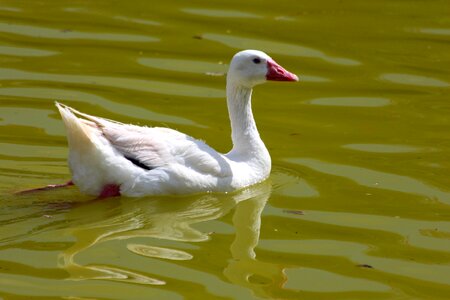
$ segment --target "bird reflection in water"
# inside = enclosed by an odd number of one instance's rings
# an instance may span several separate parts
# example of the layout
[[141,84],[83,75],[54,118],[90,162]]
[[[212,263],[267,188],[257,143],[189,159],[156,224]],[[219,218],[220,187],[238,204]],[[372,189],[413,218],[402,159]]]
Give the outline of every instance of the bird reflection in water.
[[[123,198],[90,203],[74,208],[67,216],[73,226],[69,226],[66,233],[76,238],[76,242],[59,256],[59,266],[69,272],[71,280],[79,280],[98,279],[130,282],[142,284],[159,285],[167,284],[164,279],[167,275],[154,276],[145,271],[132,270],[136,266],[122,265],[116,260],[110,264],[78,263],[75,256],[85,257],[84,252],[93,249],[102,243],[123,240],[134,240],[126,244],[126,248],[133,253],[166,261],[183,260],[190,260],[194,257],[188,251],[139,243],[143,238],[148,239],[148,243],[159,240],[193,243],[207,241],[214,234],[196,229],[192,225],[214,220],[224,216],[234,209],[232,221],[236,236],[230,246],[232,259],[227,261],[223,273],[232,284],[251,289],[255,295],[261,296],[266,294],[264,289],[274,285],[281,286],[286,279],[281,265],[258,261],[254,250],[259,241],[262,212],[273,188],[269,180],[262,183],[231,194],[209,194],[189,197],[167,198]],[[152,272],[151,265],[145,268]]]

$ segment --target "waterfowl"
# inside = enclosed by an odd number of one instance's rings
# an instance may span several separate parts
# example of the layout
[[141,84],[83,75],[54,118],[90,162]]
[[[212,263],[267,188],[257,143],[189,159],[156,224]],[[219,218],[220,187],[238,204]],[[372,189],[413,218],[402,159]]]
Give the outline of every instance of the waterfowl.
[[72,176],[72,181],[83,193],[103,197],[123,195],[134,196],[173,194],[189,194],[203,192],[228,192],[261,182],[268,177],[271,169],[271,159],[268,151],[259,135],[251,109],[252,88],[268,80],[281,81],[298,81],[298,76],[287,71],[266,54],[256,50],[246,50],[236,53],[231,61],[227,75],[226,89],[228,112],[231,123],[233,147],[229,153],[221,154],[203,142],[173,129],[158,127],[143,127],[125,124],[86,114],[60,103],[56,103],[66,128],[69,151],[68,161]]

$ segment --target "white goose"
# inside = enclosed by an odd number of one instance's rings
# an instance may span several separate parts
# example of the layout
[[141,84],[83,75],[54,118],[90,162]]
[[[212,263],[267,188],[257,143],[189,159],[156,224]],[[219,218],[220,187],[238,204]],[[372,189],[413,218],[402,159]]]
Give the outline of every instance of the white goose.
[[66,127],[69,149],[69,164],[72,175],[72,181],[83,193],[105,197],[122,195],[129,196],[159,195],[166,194],[188,194],[202,192],[227,192],[239,189],[262,181],[268,177],[271,169],[271,158],[257,130],[251,108],[251,96],[253,87],[268,80],[285,81],[298,81],[298,77],[284,69],[265,53],[254,50],[246,50],[237,53],[232,59],[227,76],[227,102],[232,131],[233,149],[227,154],[220,154],[203,142],[172,129],[156,127],[142,127],[125,124],[85,114],[62,104],[56,103]]

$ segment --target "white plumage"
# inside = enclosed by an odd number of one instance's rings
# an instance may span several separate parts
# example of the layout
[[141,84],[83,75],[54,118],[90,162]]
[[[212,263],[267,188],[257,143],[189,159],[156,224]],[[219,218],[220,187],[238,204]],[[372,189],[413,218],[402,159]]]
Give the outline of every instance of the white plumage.
[[268,177],[271,167],[270,156],[258,133],[251,110],[251,92],[254,85],[270,80],[295,81],[299,79],[278,65],[265,53],[254,50],[248,50],[237,53],[232,59],[227,77],[227,101],[232,129],[233,150],[226,154],[220,154],[203,142],[172,129],[156,127],[142,127],[125,124],[85,114],[60,103],[56,103],[66,127],[69,147],[69,163],[73,181],[83,193],[100,196],[106,186],[114,185],[118,187],[121,195],[134,196],[172,194],[188,194],[202,192],[229,192],[262,181]]

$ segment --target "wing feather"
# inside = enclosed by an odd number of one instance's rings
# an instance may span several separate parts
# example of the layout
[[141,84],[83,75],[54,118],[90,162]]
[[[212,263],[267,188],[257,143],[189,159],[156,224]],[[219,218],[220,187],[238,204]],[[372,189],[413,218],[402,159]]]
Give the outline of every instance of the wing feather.
[[211,148],[203,142],[172,129],[156,127],[144,127],[126,124],[82,113],[72,108],[65,106],[75,114],[82,118],[83,122],[88,125],[97,128],[110,144],[128,159],[135,160],[147,166],[151,169],[176,164],[189,168],[201,173],[222,177],[231,175],[231,171],[224,157]]

